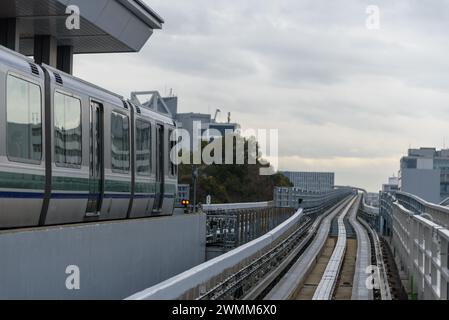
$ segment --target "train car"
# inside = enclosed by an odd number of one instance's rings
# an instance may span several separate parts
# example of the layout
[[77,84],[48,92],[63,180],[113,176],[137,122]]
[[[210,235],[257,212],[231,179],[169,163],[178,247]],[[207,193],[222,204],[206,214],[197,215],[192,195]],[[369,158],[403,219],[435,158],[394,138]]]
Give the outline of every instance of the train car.
[[[177,189],[177,167],[171,160],[171,156],[176,157],[176,152],[171,154],[176,142],[175,124],[172,119],[151,109],[141,105],[137,106],[135,101],[129,103],[132,109],[135,110],[133,114],[133,121],[135,128],[134,145],[136,149],[133,153],[135,156],[134,162],[136,167],[135,172],[135,197],[133,207],[130,213],[130,217],[140,217],[148,215],[163,215],[167,212],[173,213]],[[150,144],[148,149],[153,151],[150,156],[144,151],[147,150],[146,144]],[[151,194],[151,198],[147,199],[147,194]],[[149,163],[144,160],[149,159],[152,161]]]
[[177,186],[177,167],[171,162],[170,153],[175,141],[172,137],[176,128],[173,119],[168,115],[124,99],[120,96],[46,65],[38,66],[30,59],[0,46],[0,139],[0,229],[87,222],[156,216],[172,214]]

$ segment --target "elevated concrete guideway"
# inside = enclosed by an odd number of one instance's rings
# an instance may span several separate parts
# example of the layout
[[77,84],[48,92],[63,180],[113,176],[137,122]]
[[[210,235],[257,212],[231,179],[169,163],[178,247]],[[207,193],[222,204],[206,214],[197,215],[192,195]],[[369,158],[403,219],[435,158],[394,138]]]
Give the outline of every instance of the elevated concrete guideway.
[[[92,53],[139,52],[157,28],[161,30],[164,20],[141,0],[1,0],[0,5],[0,44],[28,56],[34,56],[37,63],[45,63],[58,68],[68,73],[72,73],[73,54]],[[66,28],[66,21],[69,16],[66,12],[68,5],[78,6],[80,13],[80,29],[70,29]]]
[[[316,203],[316,207],[299,208],[295,214],[268,232],[253,240],[178,275],[129,297],[130,300],[151,300],[158,299],[181,300],[185,299],[214,300],[232,299],[255,300],[261,299],[284,270],[288,269],[290,264],[302,251],[307,246],[314,235],[321,219],[320,215],[326,215],[342,202],[346,201],[353,191],[350,189],[332,193],[332,197],[322,197],[322,203]],[[238,207],[251,208],[267,205],[262,203],[251,204],[245,203],[229,205],[234,209]],[[234,225],[234,229],[240,229],[241,226]],[[215,205],[222,208],[226,205]]]

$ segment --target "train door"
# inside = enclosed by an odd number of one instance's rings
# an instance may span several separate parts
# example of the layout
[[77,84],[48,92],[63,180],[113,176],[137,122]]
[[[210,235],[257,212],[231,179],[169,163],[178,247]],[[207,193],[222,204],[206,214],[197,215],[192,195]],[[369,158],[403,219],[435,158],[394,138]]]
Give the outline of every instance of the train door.
[[90,111],[90,152],[89,173],[90,171],[89,180],[89,197],[86,211],[87,215],[99,215],[101,210],[102,203],[104,192],[104,133],[103,106],[96,102],[91,102]]
[[163,204],[164,196],[164,187],[165,167],[164,144],[165,141],[164,126],[158,123],[156,126],[156,196],[154,206],[154,212],[160,212]]

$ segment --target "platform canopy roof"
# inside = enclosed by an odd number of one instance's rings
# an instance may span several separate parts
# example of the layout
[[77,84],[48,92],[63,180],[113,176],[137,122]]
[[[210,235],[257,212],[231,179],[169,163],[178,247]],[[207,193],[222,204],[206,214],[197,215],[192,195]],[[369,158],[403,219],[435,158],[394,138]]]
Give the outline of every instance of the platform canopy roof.
[[[154,29],[161,29],[164,22],[162,18],[140,0],[0,0],[0,19],[10,18],[16,19],[17,33],[20,38],[19,45],[19,51],[24,54],[33,55],[34,37],[38,35],[49,35],[56,38],[58,46],[73,46],[73,53],[102,53],[125,52],[138,52],[152,35]],[[80,30],[69,30],[66,26],[67,15],[66,10],[68,5],[76,5],[80,10]]]

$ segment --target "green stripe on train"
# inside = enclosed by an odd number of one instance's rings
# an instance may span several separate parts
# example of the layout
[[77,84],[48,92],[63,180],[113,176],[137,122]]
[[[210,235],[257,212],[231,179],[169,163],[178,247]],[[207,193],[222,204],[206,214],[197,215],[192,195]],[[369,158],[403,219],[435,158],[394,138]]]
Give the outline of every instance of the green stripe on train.
[[62,177],[60,177],[56,176],[52,178],[52,188],[53,190],[62,191],[88,191],[89,189],[89,179],[85,178]]
[[14,173],[0,172],[0,188],[18,189],[39,190],[43,190],[45,187],[45,177],[41,175],[28,174],[22,173]]
[[130,193],[131,191],[131,182],[123,181],[106,180],[105,183],[105,192],[113,192]]
[[[11,189],[43,190],[45,187],[45,176],[39,175],[19,173],[12,173],[0,172],[0,188]],[[77,178],[56,176],[52,178],[52,189],[58,191],[74,191],[78,192],[85,191],[89,191],[89,178]],[[105,187],[105,192],[131,192],[131,182],[108,180],[106,180]],[[154,184],[141,183],[137,183],[135,193],[154,193],[159,190],[159,186],[156,187]],[[176,184],[165,184],[165,193],[176,193]]]
[[156,185],[155,187],[154,183],[150,184],[146,183],[136,183],[135,189],[135,193],[150,194],[151,194],[155,193],[156,189]]

